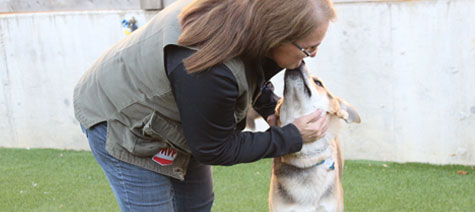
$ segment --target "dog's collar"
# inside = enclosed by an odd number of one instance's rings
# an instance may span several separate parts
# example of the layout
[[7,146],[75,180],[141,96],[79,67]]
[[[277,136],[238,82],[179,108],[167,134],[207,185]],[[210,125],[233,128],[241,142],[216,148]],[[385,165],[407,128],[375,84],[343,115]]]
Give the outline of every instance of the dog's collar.
[[328,159],[320,161],[317,163],[312,165],[310,164],[306,165],[306,166],[301,164],[295,163],[291,161],[281,161],[284,163],[289,165],[294,166],[301,169],[307,169],[317,167],[321,165],[324,165],[327,169],[329,171],[334,171],[335,169],[335,161],[331,158]]
[[323,164],[327,167],[328,170],[335,170],[335,165],[333,164],[335,164],[334,160],[330,158],[330,159],[320,161],[320,162],[310,167],[316,167]]

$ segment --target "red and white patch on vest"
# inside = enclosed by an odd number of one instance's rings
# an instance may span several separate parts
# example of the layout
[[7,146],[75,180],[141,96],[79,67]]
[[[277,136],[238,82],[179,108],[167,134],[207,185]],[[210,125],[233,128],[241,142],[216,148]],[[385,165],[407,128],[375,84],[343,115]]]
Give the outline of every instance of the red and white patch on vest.
[[157,154],[153,156],[152,160],[159,164],[163,166],[167,166],[173,164],[173,162],[177,155],[177,150],[176,150],[172,148],[162,148]]

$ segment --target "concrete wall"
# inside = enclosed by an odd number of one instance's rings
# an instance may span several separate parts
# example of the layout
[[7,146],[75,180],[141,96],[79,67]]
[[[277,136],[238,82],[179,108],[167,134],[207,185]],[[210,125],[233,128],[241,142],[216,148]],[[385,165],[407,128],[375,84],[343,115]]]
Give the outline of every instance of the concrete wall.
[[315,73],[326,79],[328,85],[333,91],[355,105],[359,110],[364,123],[350,128],[343,143],[347,157],[352,158],[399,161],[413,161],[446,164],[446,163],[475,164],[475,97],[472,93],[475,89],[475,0],[438,0],[436,1],[405,1],[389,3],[379,3],[343,4],[337,6],[339,19],[330,29],[327,42],[322,48],[318,59],[311,62],[315,68]]
[[146,13],[140,10],[136,11],[108,11],[86,12],[33,13],[5,15],[0,16],[0,76],[1,80],[0,93],[0,146],[9,147],[45,147],[75,149],[88,149],[78,124],[73,115],[72,100],[73,88],[81,75],[94,60],[108,48],[126,36],[121,25],[121,20],[135,17],[140,25],[146,22],[154,13]]
[[[75,10],[100,10],[137,9],[141,9],[140,4],[140,0],[76,0],[43,0],[39,1],[27,0],[0,0],[0,12],[18,12],[41,11],[57,11],[66,10],[70,11]],[[159,1],[161,0],[154,0]]]
[[[320,76],[333,93],[345,99],[359,109],[363,124],[344,127],[342,137],[346,159],[368,159],[406,162],[411,161],[445,164],[451,163],[475,165],[475,95],[470,94],[475,88],[475,0],[381,1],[360,1],[348,0],[335,3],[339,18],[331,26],[316,59],[307,60],[314,74]],[[73,115],[72,102],[72,90],[79,77],[100,54],[125,36],[120,24],[121,20],[134,16],[142,25],[154,12],[128,11],[105,11],[10,14],[0,15],[0,147],[39,147],[77,149],[89,149]],[[282,75],[273,79],[279,93],[282,89]]]
[[175,1],[176,0],[86,0],[44,0],[40,1],[26,0],[0,0],[0,13],[25,12],[36,12],[67,11],[90,10],[135,10],[139,9],[152,10],[159,10]]

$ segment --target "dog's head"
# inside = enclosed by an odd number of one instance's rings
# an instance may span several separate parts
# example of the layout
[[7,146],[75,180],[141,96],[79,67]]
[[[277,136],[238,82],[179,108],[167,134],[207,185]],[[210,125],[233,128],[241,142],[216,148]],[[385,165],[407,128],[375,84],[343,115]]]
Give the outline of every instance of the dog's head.
[[280,118],[281,125],[285,125],[291,123],[297,118],[315,111],[316,109],[320,109],[328,114],[333,115],[342,119],[349,123],[355,122],[360,123],[360,118],[358,113],[354,107],[338,97],[333,95],[323,84],[321,80],[315,76],[311,76],[306,66],[303,62],[302,65],[296,69],[290,70],[286,70],[284,78],[284,97],[278,105],[276,112]]

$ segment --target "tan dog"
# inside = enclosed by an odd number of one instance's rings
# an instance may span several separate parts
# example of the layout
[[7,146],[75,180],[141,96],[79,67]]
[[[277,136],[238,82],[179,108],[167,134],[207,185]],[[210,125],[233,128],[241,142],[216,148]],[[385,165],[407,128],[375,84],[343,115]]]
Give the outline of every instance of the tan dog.
[[343,119],[348,123],[355,122],[360,123],[360,116],[353,107],[341,99],[331,94],[315,76],[313,79],[303,63],[298,69],[285,71],[285,77],[284,95],[275,112],[279,115],[282,126],[293,122],[300,117],[320,109],[330,116],[329,127],[324,137],[313,142],[304,143],[300,152],[273,159],[273,164],[269,198],[270,212],[290,212],[343,211],[343,191],[341,183],[343,164],[343,158],[340,141],[338,137],[339,119]]

